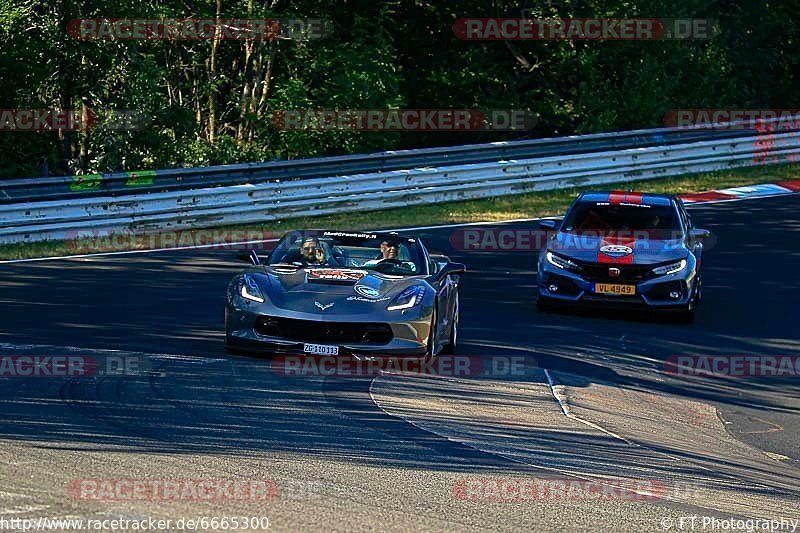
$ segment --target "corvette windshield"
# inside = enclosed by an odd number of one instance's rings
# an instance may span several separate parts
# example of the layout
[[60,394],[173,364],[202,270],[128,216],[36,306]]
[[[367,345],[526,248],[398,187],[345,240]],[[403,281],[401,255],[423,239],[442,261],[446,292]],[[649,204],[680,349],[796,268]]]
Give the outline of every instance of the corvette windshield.
[[418,275],[422,273],[422,255],[418,244],[414,239],[370,234],[358,234],[338,232],[316,232],[312,233],[291,234],[284,237],[270,256],[268,263],[272,265],[290,265],[298,267],[335,268],[355,268],[375,271],[390,275]]
[[652,238],[667,238],[680,230],[679,222],[671,206],[635,205],[621,205],[605,203],[581,202],[574,206],[567,216],[562,227],[562,231],[575,233],[594,232],[603,233],[633,231],[645,231],[650,233]]

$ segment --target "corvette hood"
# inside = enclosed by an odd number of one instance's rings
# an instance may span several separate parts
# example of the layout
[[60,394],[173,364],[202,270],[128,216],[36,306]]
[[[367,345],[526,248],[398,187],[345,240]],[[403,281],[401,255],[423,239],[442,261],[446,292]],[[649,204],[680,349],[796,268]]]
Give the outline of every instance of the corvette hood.
[[258,281],[274,306],[291,311],[331,314],[368,314],[374,312],[376,308],[384,309],[392,299],[409,286],[421,284],[419,277],[392,277],[364,270],[352,269],[277,269],[268,267],[262,271],[262,276],[258,276]]
[[556,253],[579,261],[597,263],[641,264],[645,265],[683,259],[687,256],[688,251],[682,239],[657,239],[651,238],[643,239],[632,236],[603,236],[558,232],[555,237],[549,242],[548,249]]

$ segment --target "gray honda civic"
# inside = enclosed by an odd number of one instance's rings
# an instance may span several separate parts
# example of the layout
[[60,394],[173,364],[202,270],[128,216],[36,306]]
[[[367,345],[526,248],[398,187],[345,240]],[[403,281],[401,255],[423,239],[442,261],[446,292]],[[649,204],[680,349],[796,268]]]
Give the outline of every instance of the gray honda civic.
[[284,236],[267,257],[259,257],[254,250],[249,257],[251,266],[234,277],[228,286],[225,313],[226,345],[229,351],[277,354],[329,356],[341,355],[370,357],[391,356],[432,356],[442,352],[453,353],[458,341],[460,283],[466,265],[451,262],[446,256],[430,254],[421,239],[391,232],[303,230],[291,232]]
[[674,196],[633,192],[581,192],[561,221],[547,220],[539,222],[541,227],[552,232],[540,254],[538,265],[538,307],[546,310],[556,305],[589,305],[609,309],[649,309],[670,312],[687,321],[691,321],[702,296],[702,264],[704,245],[711,232],[696,227],[680,199]]

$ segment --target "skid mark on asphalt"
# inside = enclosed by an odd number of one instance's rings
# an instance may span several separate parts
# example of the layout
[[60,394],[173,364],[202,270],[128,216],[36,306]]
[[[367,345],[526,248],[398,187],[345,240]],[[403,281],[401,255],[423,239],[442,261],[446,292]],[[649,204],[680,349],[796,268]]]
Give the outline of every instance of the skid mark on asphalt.
[[[427,424],[420,423],[407,416],[383,407],[380,400],[370,387],[370,396],[373,404],[386,414],[402,420],[416,429],[425,433],[435,435],[445,440],[452,446],[458,446],[460,450],[465,448],[483,455],[494,456],[514,464],[513,475],[518,476],[524,473],[536,473],[539,479],[544,479],[559,476],[586,481],[597,481],[596,475],[592,472],[561,468],[554,464],[547,465],[539,464],[524,459],[511,447],[504,447],[496,441],[489,447],[483,446],[479,439],[472,438],[464,434],[456,436],[450,436],[448,431],[441,431]],[[603,477],[604,486],[614,489],[631,491],[646,498],[652,498],[653,493],[632,488],[631,479],[627,479],[623,476],[616,475]],[[455,380],[444,380],[453,383],[467,384],[466,382]],[[505,423],[512,422],[506,418]],[[373,381],[372,386],[377,383]],[[640,481],[634,478],[633,481]]]
[[[753,506],[767,508],[775,503],[769,496],[778,499],[785,497],[798,501],[800,482],[796,471],[789,470],[765,460],[763,452],[730,436],[713,406],[705,403],[651,392],[598,383],[588,387],[570,388],[570,395],[575,397],[585,418],[596,420],[605,427],[624,428],[638,446],[651,452],[651,457],[674,461],[676,471],[690,467],[698,470],[698,478],[710,483],[721,483],[744,490],[743,498],[748,499],[755,491],[766,499],[762,501],[753,500]],[[569,374],[564,377],[569,382]]]
[[[385,411],[425,430],[439,434],[446,438],[539,470],[583,479],[604,478],[659,481],[669,488],[664,501],[746,516],[775,516],[798,505],[797,491],[789,480],[780,482],[778,473],[768,477],[775,483],[758,483],[755,475],[749,476],[743,464],[737,476],[725,471],[715,472],[691,458],[687,450],[651,445],[634,447],[595,429],[587,432],[584,425],[566,418],[554,402],[547,385],[529,386],[525,390],[507,383],[477,383],[459,388],[448,382],[447,393],[451,398],[450,402],[441,402],[442,384],[431,380],[407,378],[401,380],[375,380],[372,393],[374,401]],[[727,460],[713,457],[710,463],[721,467]],[[738,459],[734,450],[729,463],[735,464]],[[763,469],[765,464],[752,464]]]
[[765,430],[755,431],[742,431],[741,434],[757,434],[779,432],[783,431],[785,429],[779,425],[759,417],[747,417],[751,420],[755,421],[769,427]]
[[386,412],[373,399],[370,392],[373,378],[359,378],[355,379],[326,379],[322,389],[328,403],[339,412],[360,424],[390,437],[390,442],[401,443],[426,450],[431,454],[430,461],[437,468],[449,470],[469,469],[471,471],[485,470],[498,471],[507,471],[512,467],[506,459],[490,455],[462,443],[453,441],[436,433],[421,428],[408,421]]

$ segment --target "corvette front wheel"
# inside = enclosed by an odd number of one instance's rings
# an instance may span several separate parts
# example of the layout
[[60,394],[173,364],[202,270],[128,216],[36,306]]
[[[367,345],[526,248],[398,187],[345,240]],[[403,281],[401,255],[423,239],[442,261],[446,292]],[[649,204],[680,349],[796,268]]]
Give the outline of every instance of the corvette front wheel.
[[460,299],[458,294],[456,292],[454,310],[452,320],[452,324],[448,343],[444,350],[445,354],[453,354],[456,352],[458,339],[458,332],[460,317]]
[[437,318],[437,311],[434,307],[431,318],[431,324],[429,333],[428,338],[427,346],[426,359],[431,359],[436,356],[435,352],[437,339],[436,340]]

